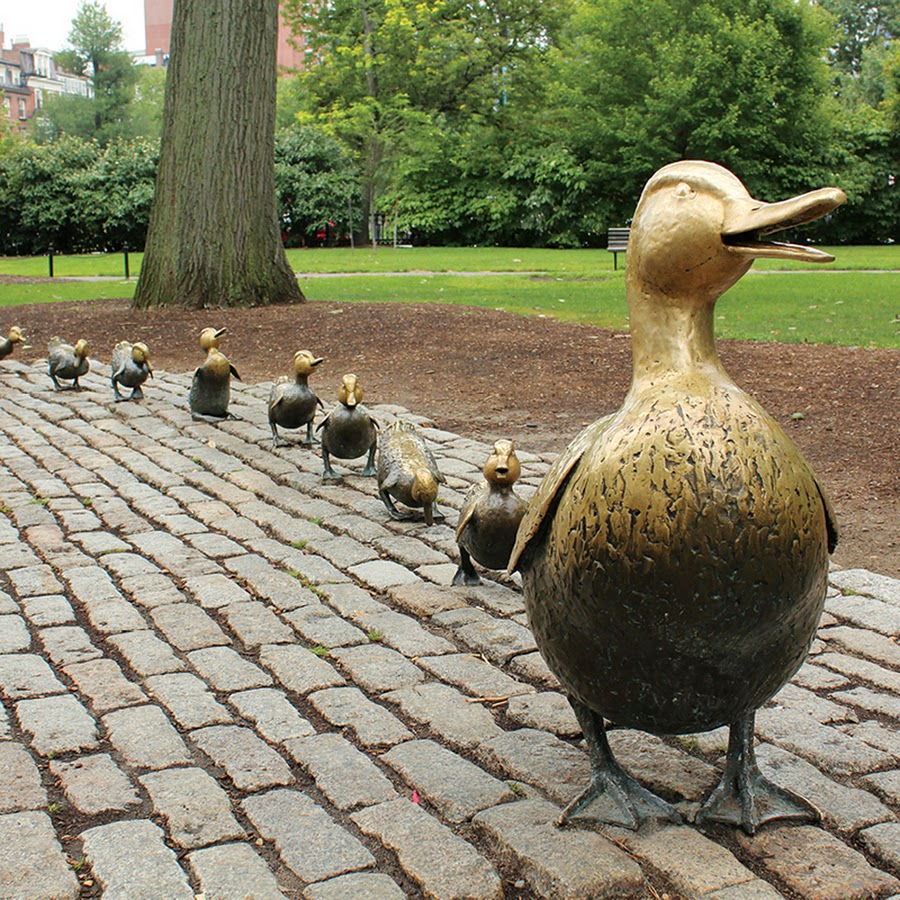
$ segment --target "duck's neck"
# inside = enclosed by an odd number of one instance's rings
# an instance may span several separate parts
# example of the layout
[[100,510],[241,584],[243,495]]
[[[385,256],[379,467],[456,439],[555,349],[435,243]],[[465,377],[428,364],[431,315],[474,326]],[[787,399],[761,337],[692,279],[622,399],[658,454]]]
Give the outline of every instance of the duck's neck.
[[714,335],[714,304],[663,300],[637,288],[633,288],[628,295],[633,357],[633,386],[643,385],[674,373],[717,379],[728,378],[717,353]]

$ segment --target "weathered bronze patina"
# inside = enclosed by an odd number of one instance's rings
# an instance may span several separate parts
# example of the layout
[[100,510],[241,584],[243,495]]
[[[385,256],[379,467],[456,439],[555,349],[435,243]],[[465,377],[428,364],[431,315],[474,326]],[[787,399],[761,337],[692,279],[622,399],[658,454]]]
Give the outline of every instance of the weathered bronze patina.
[[521,467],[512,442],[508,440],[498,440],[483,467],[484,480],[470,488],[465,497],[459,516],[456,535],[460,556],[460,563],[452,583],[456,585],[476,585],[482,582],[472,563],[472,559],[488,569],[505,569],[508,564],[518,528],[528,506],[515,492],[513,486],[521,474]]
[[330,456],[342,459],[354,459],[368,453],[366,465],[361,474],[365,476],[374,476],[376,472],[374,461],[377,447],[377,422],[362,403],[363,391],[355,374],[349,373],[344,375],[338,393],[338,403],[325,417],[317,428],[322,430],[321,442],[324,467],[323,478],[338,478],[331,465]]
[[396,421],[385,429],[378,446],[377,466],[378,492],[391,517],[400,520],[409,519],[412,515],[399,511],[392,501],[392,497],[411,508],[422,508],[426,524],[432,525],[435,518],[443,518],[436,506],[439,484],[446,481],[417,426],[405,421]]
[[200,347],[206,354],[206,360],[195,370],[189,396],[189,405],[193,418],[218,421],[229,417],[228,407],[230,400],[230,382],[232,377],[241,380],[237,371],[224,354],[218,349],[221,336],[226,332],[226,328],[216,329],[207,326],[200,333]]
[[6,338],[0,339],[0,360],[4,359],[11,355],[16,344],[23,343],[26,339],[20,327],[13,325],[10,329]]
[[268,408],[268,416],[275,446],[288,446],[289,442],[280,437],[277,431],[277,426],[288,429],[296,429],[307,426],[306,444],[314,443],[313,430],[313,423],[317,407],[324,407],[321,401],[308,385],[308,377],[325,359],[315,357],[309,350],[300,350],[295,353],[293,361],[294,377],[283,376],[276,381],[270,393]]
[[[119,402],[127,400],[138,400],[143,399],[142,385],[153,375],[153,370],[148,346],[142,342],[132,344],[127,341],[121,341],[114,347],[111,365],[111,379],[115,400]],[[119,392],[119,385],[132,389],[130,396],[126,397]]]
[[[55,335],[48,343],[48,372],[56,391],[69,389],[77,391],[81,390],[79,383],[79,378],[88,373],[90,366],[88,355],[89,348],[86,339],[79,339],[74,347]],[[68,380],[72,378],[72,385],[65,389],[59,382],[60,378]]]
[[586,428],[560,457],[542,483],[522,524],[509,567],[523,571],[526,606],[539,649],[568,692],[588,742],[594,772],[590,787],[564,812],[635,827],[646,817],[681,819],[672,807],[642,787],[617,765],[605,737],[605,721],[658,733],[689,733],[731,725],[728,759],[722,781],[698,813],[697,822],[732,822],[752,834],[762,822],[779,818],[813,819],[817,813],[808,803],[762,779],[754,761],[753,738],[754,713],[800,668],[813,638],[824,602],[828,554],[838,538],[829,505],[807,462],[776,422],[729,378],[717,355],[713,332],[715,301],[761,257],[823,262],[834,258],[814,248],[763,242],[764,235],[823,216],[846,199],[840,190],[830,187],[772,205],[754,200],[734,174],[711,162],[683,161],[662,168],[647,183],[635,213],[628,252],[627,289],[633,347],[633,382],[621,409]]

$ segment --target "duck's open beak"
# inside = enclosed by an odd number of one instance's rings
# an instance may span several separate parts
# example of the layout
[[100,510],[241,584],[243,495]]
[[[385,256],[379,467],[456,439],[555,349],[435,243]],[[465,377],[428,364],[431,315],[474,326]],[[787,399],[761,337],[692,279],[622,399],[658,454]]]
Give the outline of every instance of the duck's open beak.
[[722,231],[723,242],[729,251],[740,256],[755,258],[779,258],[810,262],[830,262],[834,260],[833,256],[815,247],[763,241],[764,236],[813,221],[829,213],[847,200],[843,190],[831,187],[817,190],[777,203],[767,203],[749,198],[733,198],[727,203]]
[[225,334],[227,330],[224,326],[223,328],[219,329],[215,332],[215,337],[218,338]]

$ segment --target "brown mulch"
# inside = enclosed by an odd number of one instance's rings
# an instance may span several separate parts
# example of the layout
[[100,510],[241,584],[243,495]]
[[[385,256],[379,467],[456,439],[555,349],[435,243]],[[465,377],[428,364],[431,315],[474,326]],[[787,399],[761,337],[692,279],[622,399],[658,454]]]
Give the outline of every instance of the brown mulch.
[[[147,341],[157,368],[173,372],[192,371],[202,359],[196,335],[205,326],[228,327],[221,346],[247,382],[265,381],[290,372],[294,351],[306,348],[328,359],[311,381],[320,396],[333,402],[342,373],[357,372],[369,403],[396,403],[433,419],[440,428],[487,441],[507,436],[531,452],[558,452],[590,421],[615,409],[623,399],[631,374],[630,338],[599,328],[487,310],[435,305],[309,303],[296,306],[204,311],[133,311],[125,300],[24,305],[7,312],[0,332],[17,323],[26,330],[32,349],[15,353],[27,362],[45,357],[48,339],[57,333],[69,339],[88,338],[92,357],[107,363],[117,340]],[[897,420],[900,407],[900,351],[811,345],[719,341],[720,356],[738,383],[761,401],[802,449],[831,496],[843,534],[833,560],[843,567],[861,567],[900,578],[900,461]]]

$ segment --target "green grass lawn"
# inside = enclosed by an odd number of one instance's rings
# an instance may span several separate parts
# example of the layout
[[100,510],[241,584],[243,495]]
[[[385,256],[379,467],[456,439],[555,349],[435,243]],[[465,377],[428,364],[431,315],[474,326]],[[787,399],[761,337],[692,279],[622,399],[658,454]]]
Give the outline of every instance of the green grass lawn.
[[[612,255],[604,250],[559,250],[492,248],[380,248],[376,253],[367,249],[289,250],[289,256],[309,301],[349,302],[437,302],[505,309],[522,315],[542,315],[622,330],[628,329],[622,257],[618,272],[612,271]],[[726,338],[900,348],[900,249],[892,247],[833,247],[838,262],[799,273],[801,264],[762,259],[717,305],[717,334]],[[137,280],[124,281],[122,255],[57,257],[54,270],[60,276],[108,274],[116,279],[96,282],[52,282],[0,285],[0,306],[16,306],[27,303],[132,297]],[[47,275],[46,258],[0,258],[0,274]],[[371,277],[364,273],[335,278],[302,277],[306,274],[404,272],[411,274]],[[130,254],[132,275],[139,270],[140,254]],[[508,274],[453,275],[454,272],[503,272]]]

